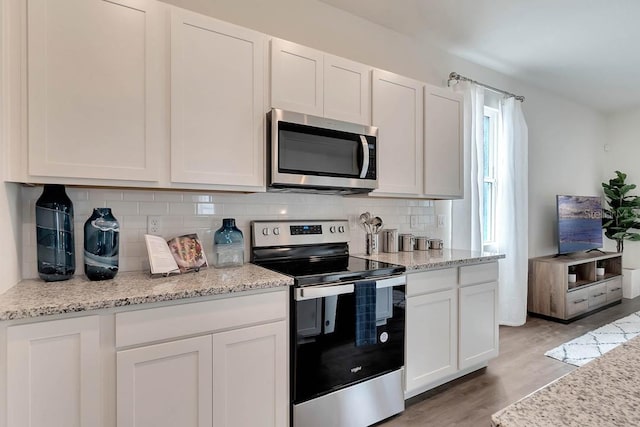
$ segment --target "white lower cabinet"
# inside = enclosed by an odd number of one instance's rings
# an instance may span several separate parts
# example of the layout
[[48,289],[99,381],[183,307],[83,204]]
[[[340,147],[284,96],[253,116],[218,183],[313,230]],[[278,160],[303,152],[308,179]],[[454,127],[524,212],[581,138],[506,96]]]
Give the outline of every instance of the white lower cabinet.
[[207,336],[180,340],[117,352],[117,426],[122,427],[170,427],[174,426],[195,427],[208,427],[212,425],[213,406],[212,391],[213,387],[212,376],[213,363],[212,352],[212,336]]
[[12,326],[6,329],[7,368],[7,427],[43,427],[47,426],[86,427],[102,426],[102,407],[100,349],[100,329],[98,316],[83,317]]
[[[119,427],[164,427],[181,426],[185,427],[236,426],[286,426],[288,413],[286,338],[286,321],[272,323],[228,331],[194,338],[184,339],[117,352],[117,418]],[[251,402],[251,410],[247,410],[247,402]]]
[[498,321],[497,317],[498,299],[498,286],[497,281],[460,288],[460,330],[459,353],[459,368],[464,369],[486,361],[498,355]]
[[167,427],[172,426],[199,427],[286,426],[288,422],[288,365],[287,292],[282,291],[234,297],[202,302],[118,313],[115,320],[117,357],[117,411],[118,427]]
[[409,274],[407,279],[405,379],[405,398],[411,397],[485,366],[488,360],[498,355],[498,321],[497,317],[498,291],[497,283],[498,275],[498,262],[485,263]]
[[286,353],[287,330],[285,321],[283,321],[225,332],[213,335],[213,425],[230,427],[241,426],[286,426],[288,417],[288,358]]
[[407,355],[406,368],[406,390],[412,390],[417,389],[453,374],[457,369],[457,294],[455,289],[412,297],[407,299],[406,336]]

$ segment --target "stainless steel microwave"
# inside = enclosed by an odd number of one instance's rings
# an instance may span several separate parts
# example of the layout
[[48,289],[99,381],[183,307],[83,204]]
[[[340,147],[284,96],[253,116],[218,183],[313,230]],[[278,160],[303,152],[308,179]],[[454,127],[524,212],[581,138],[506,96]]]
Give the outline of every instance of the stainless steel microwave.
[[276,109],[272,109],[267,115],[267,152],[270,153],[267,169],[268,191],[290,191],[323,192],[338,194],[366,193],[376,189],[378,185],[377,139],[378,129],[375,127],[345,122]]

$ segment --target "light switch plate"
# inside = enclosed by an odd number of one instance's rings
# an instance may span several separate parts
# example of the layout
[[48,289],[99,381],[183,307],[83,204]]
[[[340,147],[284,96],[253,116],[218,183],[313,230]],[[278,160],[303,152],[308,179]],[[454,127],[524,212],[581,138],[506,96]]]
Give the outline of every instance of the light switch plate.
[[411,215],[410,218],[410,227],[413,229],[418,228],[418,215]]
[[445,226],[445,216],[443,215],[438,215],[437,218],[437,224],[438,228],[444,228]]

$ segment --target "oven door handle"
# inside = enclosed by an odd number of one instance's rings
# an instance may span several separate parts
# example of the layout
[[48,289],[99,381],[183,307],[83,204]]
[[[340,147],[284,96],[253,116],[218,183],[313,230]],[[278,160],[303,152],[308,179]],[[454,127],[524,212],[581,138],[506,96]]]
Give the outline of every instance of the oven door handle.
[[352,293],[354,292],[354,284],[347,284],[343,285],[315,286],[295,289],[295,300],[299,301],[338,295]]
[[406,277],[407,276],[404,275],[400,276],[383,279],[380,279],[376,281],[376,287],[377,289],[397,286],[406,285]]

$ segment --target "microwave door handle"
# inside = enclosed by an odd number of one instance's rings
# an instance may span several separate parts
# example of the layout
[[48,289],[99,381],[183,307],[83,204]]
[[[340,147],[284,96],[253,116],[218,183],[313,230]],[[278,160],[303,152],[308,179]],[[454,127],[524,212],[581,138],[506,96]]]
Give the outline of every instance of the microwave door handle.
[[348,284],[344,285],[318,286],[314,286],[296,289],[295,298],[296,301],[300,301],[310,299],[320,298],[350,293],[354,293],[354,284]]
[[360,134],[360,138],[363,152],[363,158],[362,169],[359,177],[363,180],[366,176],[367,172],[369,168],[369,154],[368,143],[365,136]]

